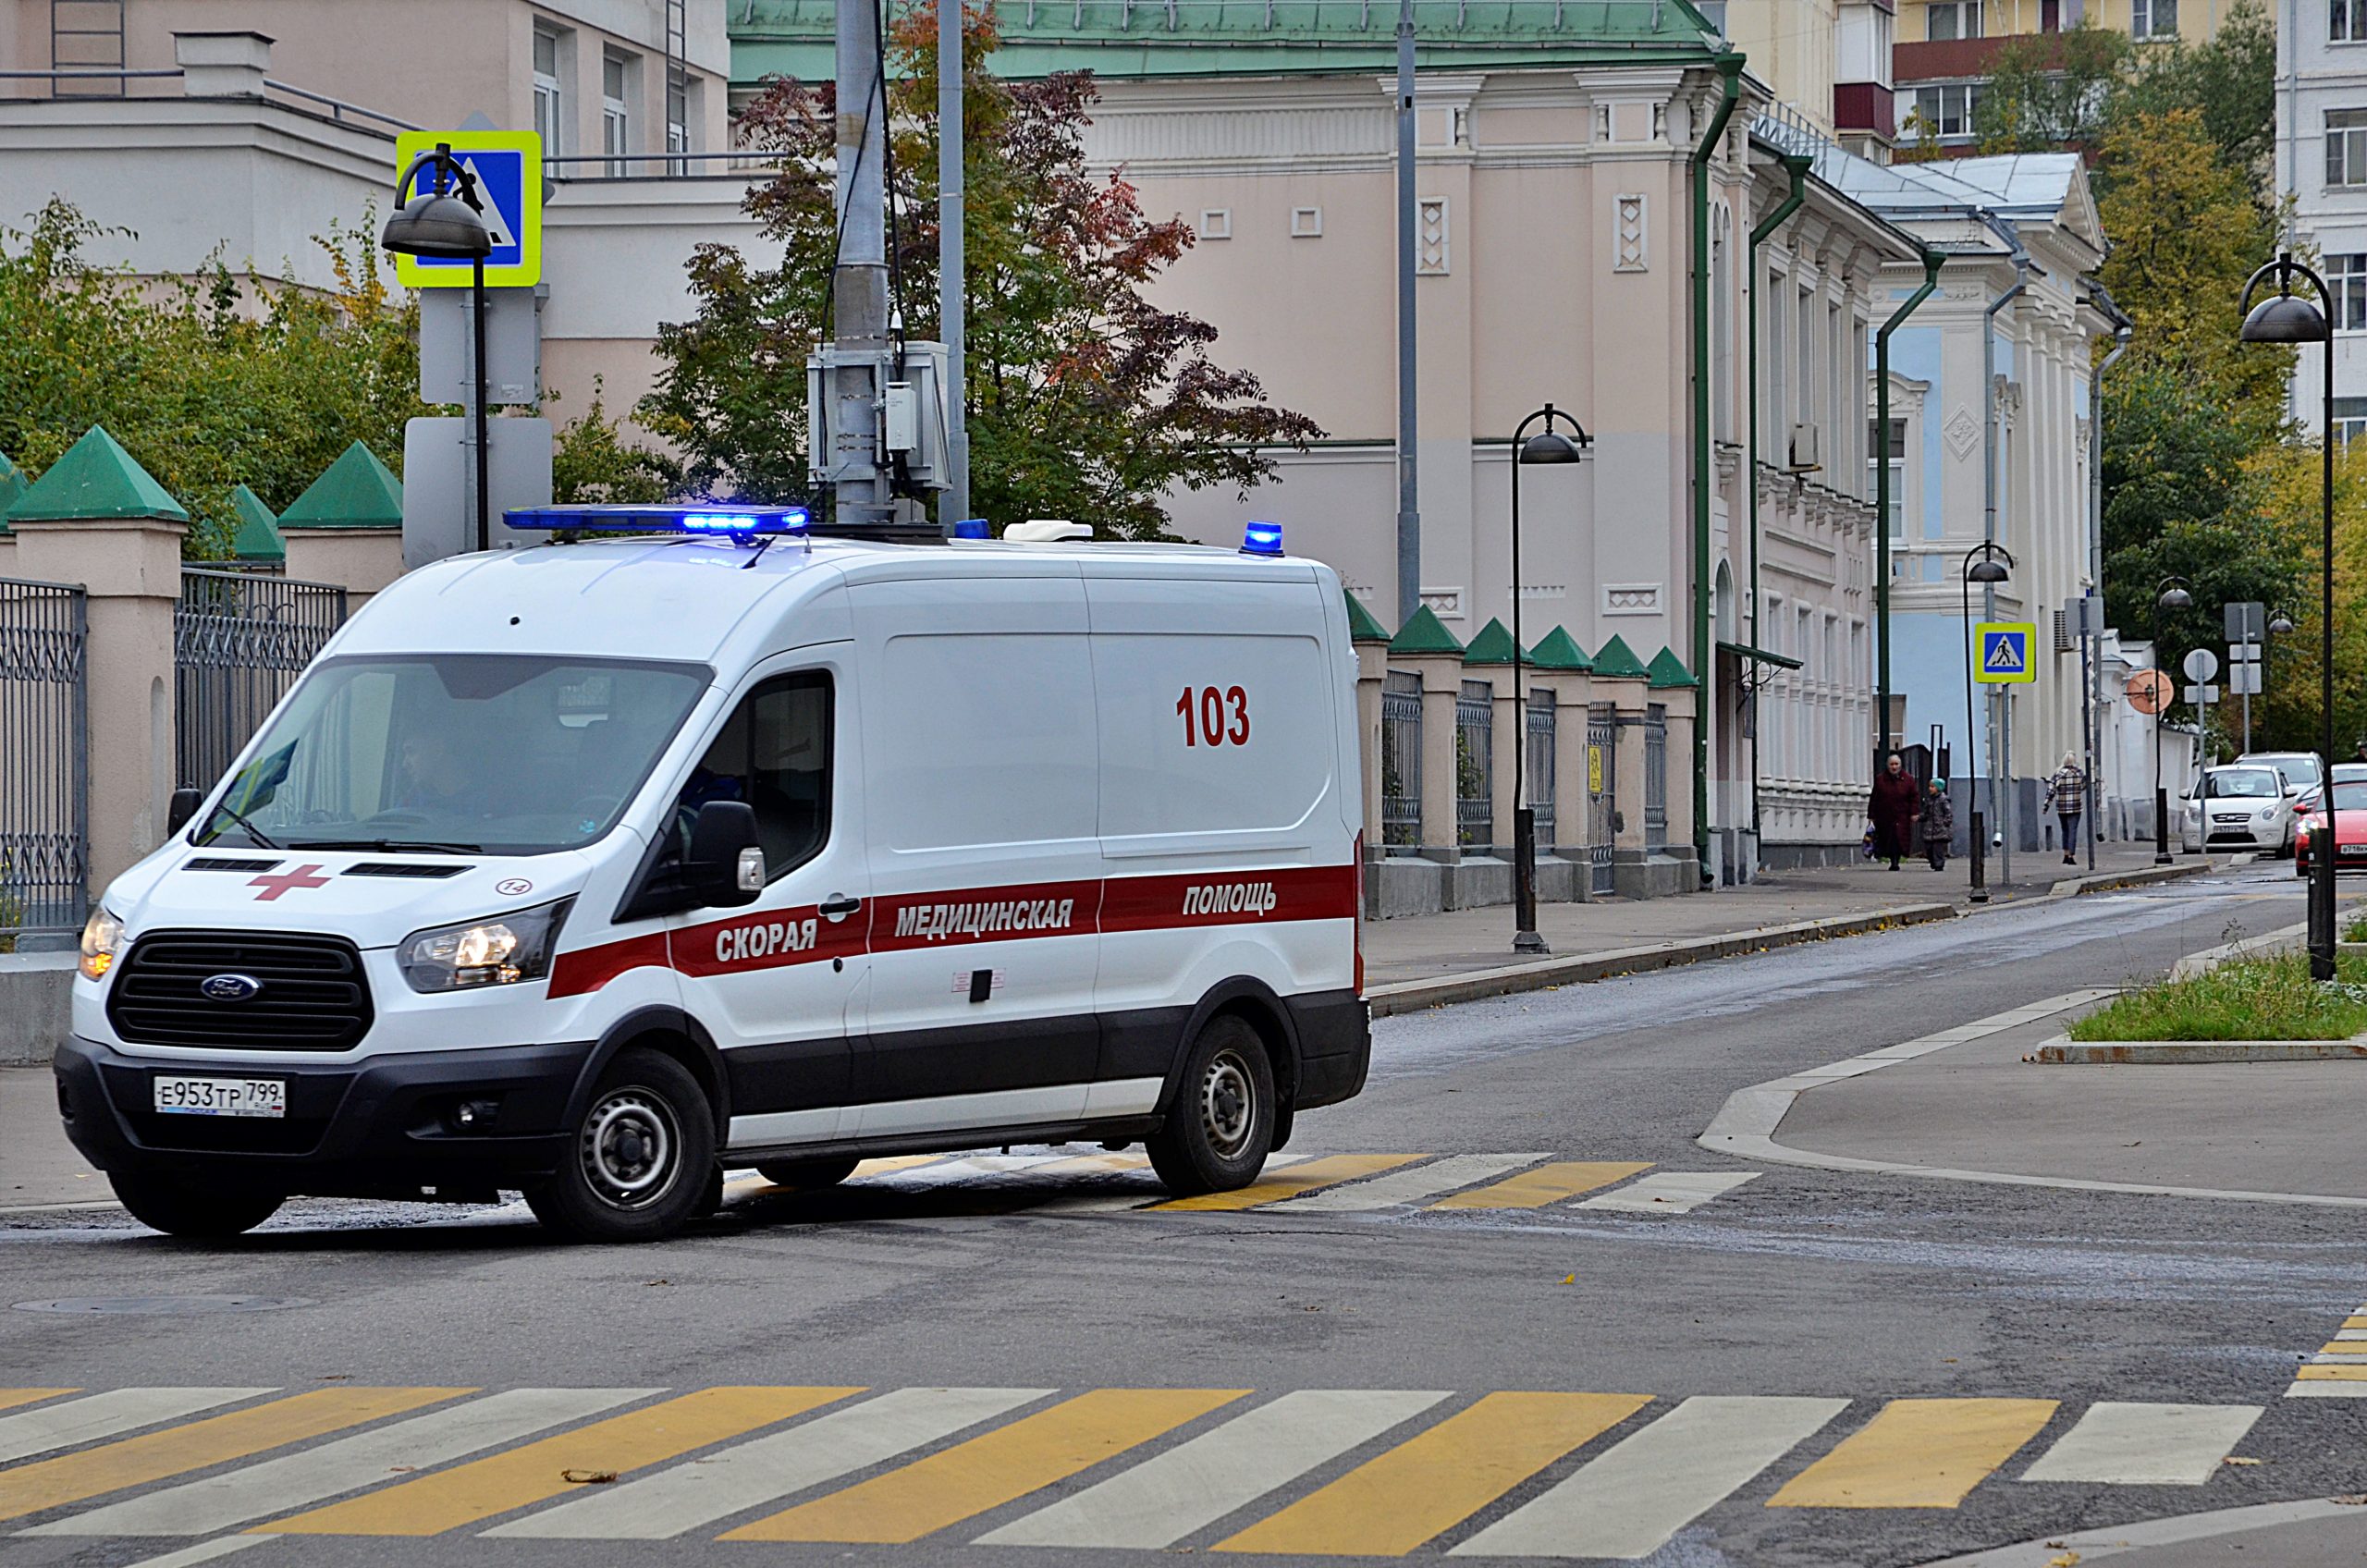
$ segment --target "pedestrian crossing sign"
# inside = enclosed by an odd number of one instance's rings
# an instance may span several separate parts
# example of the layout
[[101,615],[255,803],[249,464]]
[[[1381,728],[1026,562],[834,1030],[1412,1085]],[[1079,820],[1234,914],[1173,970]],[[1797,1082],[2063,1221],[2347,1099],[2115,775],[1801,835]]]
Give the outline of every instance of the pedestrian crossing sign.
[[2034,622],[1993,623],[1983,622],[1975,626],[1979,657],[1975,673],[1977,680],[1985,683],[2017,683],[2035,681],[2035,667],[2032,655],[2036,628]]
[[[540,136],[534,132],[456,130],[405,132],[397,141],[397,178],[417,154],[448,143],[456,161],[475,176],[484,222],[492,231],[493,248],[485,259],[484,282],[489,287],[531,287],[541,281],[543,153]],[[469,261],[396,255],[397,280],[410,288],[466,287],[473,283],[473,266]],[[433,190],[432,171],[423,169],[419,181]]]

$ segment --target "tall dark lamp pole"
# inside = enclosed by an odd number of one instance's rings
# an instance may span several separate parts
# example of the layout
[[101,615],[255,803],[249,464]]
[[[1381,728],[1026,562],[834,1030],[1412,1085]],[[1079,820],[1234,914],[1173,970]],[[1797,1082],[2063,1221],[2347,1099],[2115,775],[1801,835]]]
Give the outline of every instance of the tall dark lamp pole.
[[[2324,343],[2322,503],[2323,514],[2321,778],[2324,782],[2329,839],[2324,851],[2313,856],[2309,894],[2309,940],[2312,977],[2322,982],[2335,979],[2336,898],[2331,769],[2334,754],[2334,528],[2335,376],[2329,316],[2331,295],[2324,279],[2286,251],[2248,278],[2239,305],[2246,312],[2239,336],[2246,342],[2283,344]],[[2297,277],[2312,286],[2319,303],[2295,297],[2291,289]],[[2251,300],[2263,283],[2274,279],[2278,292],[2254,305]]]
[[[2165,675],[2163,647],[2163,616],[2165,611],[2182,611],[2191,606],[2192,599],[2183,577],[2174,575],[2164,579],[2157,586],[2153,618],[2153,657],[2155,673]],[[2155,711],[2153,746],[2155,755],[2156,866],[2173,864],[2168,848],[2166,795],[2161,770],[2161,720],[2169,704],[2166,696]]]
[[[1515,952],[1541,954],[1551,950],[1537,930],[1536,857],[1533,808],[1527,803],[1525,750],[1527,707],[1522,679],[1526,650],[1521,629],[1520,508],[1521,469],[1531,464],[1576,464],[1583,461],[1590,438],[1575,418],[1548,403],[1520,422],[1513,438],[1514,459],[1511,484],[1511,626],[1514,655],[1515,887],[1517,927],[1514,944]],[[1556,421],[1567,423],[1572,434],[1565,435],[1555,428]],[[1545,427],[1531,436],[1529,427],[1541,420]]]
[[[383,250],[436,260],[468,260],[472,263],[475,381],[474,409],[476,548],[489,550],[488,369],[486,363],[486,302],[484,263],[493,246],[474,174],[453,156],[448,143],[440,143],[432,151],[417,154],[398,181],[396,212],[388,220],[380,240]],[[433,190],[422,188],[406,202],[405,190],[412,190],[423,170],[432,168]]]
[[1977,792],[1978,783],[1969,770],[1976,735],[1973,631],[1969,596],[1970,586],[1977,582],[1988,588],[2008,581],[2008,567],[2017,564],[2009,552],[1993,541],[1983,541],[1968,551],[1960,570],[1960,594],[1966,638],[1965,677],[1968,719],[1965,745],[1967,794],[1968,810],[1970,901],[1981,904],[1990,900],[1985,883],[1986,827]]

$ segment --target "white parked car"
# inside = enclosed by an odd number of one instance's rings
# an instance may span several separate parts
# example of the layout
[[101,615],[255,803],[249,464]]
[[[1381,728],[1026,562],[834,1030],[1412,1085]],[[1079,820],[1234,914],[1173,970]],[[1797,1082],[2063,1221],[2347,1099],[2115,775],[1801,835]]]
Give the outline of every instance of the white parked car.
[[2283,855],[2292,853],[2296,798],[2276,768],[2263,765],[2230,765],[2206,769],[2197,789],[2184,799],[2180,827],[2181,848],[2194,852],[2210,848],[2252,849]]
[[2320,761],[2312,752],[2248,752],[2234,759],[2231,766],[2267,766],[2275,769],[2279,775],[2288,794],[2303,794],[2313,790],[2320,782]]

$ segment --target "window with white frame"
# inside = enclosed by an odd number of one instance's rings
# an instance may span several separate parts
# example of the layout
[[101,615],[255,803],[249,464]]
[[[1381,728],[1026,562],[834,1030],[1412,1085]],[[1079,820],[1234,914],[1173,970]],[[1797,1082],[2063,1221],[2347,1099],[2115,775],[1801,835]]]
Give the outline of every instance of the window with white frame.
[[2177,0],[2132,0],[2130,33],[2137,40],[2173,38],[2178,34]]
[[2335,43],[2367,42],[2367,0],[2329,0],[2328,16],[2328,39]]
[[1983,89],[1983,83],[1946,83],[1916,90],[1916,114],[1932,134],[1943,139],[1968,138],[1973,134],[1974,119]]
[[1891,418],[1888,440],[1883,441],[1877,421],[1868,421],[1870,453],[1867,466],[1870,484],[1873,484],[1877,463],[1886,463],[1889,472],[1887,497],[1888,533],[1895,540],[1904,539],[1905,489],[1907,420],[1895,417]]
[[536,24],[533,33],[533,94],[534,128],[546,155],[558,155],[564,151],[565,106],[562,70],[563,39],[558,31]]
[[2367,331],[2367,253],[2329,253],[2324,257],[2324,274],[2332,296],[2332,314],[2334,330],[2346,332]]
[[621,160],[632,152],[630,94],[637,62],[629,55],[611,50],[604,52],[602,76],[603,105],[603,153],[615,160],[606,166],[611,178],[630,174],[633,165]]
[[2337,442],[2345,447],[2367,433],[2367,398],[2336,398],[2333,402],[2334,425]]
[[1977,39],[1984,36],[1981,0],[1932,0],[1925,7],[1926,39],[1932,42]]
[[2340,109],[2325,111],[2325,182],[2329,187],[2367,186],[2367,109]]

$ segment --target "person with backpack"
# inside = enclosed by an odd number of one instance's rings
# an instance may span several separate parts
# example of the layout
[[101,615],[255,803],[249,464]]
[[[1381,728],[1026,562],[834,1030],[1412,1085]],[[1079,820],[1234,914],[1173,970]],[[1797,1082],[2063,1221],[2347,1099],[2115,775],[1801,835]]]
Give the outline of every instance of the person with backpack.
[[1926,857],[1934,871],[1943,870],[1952,843],[1954,826],[1953,807],[1944,779],[1933,778],[1922,802],[1919,830]]

